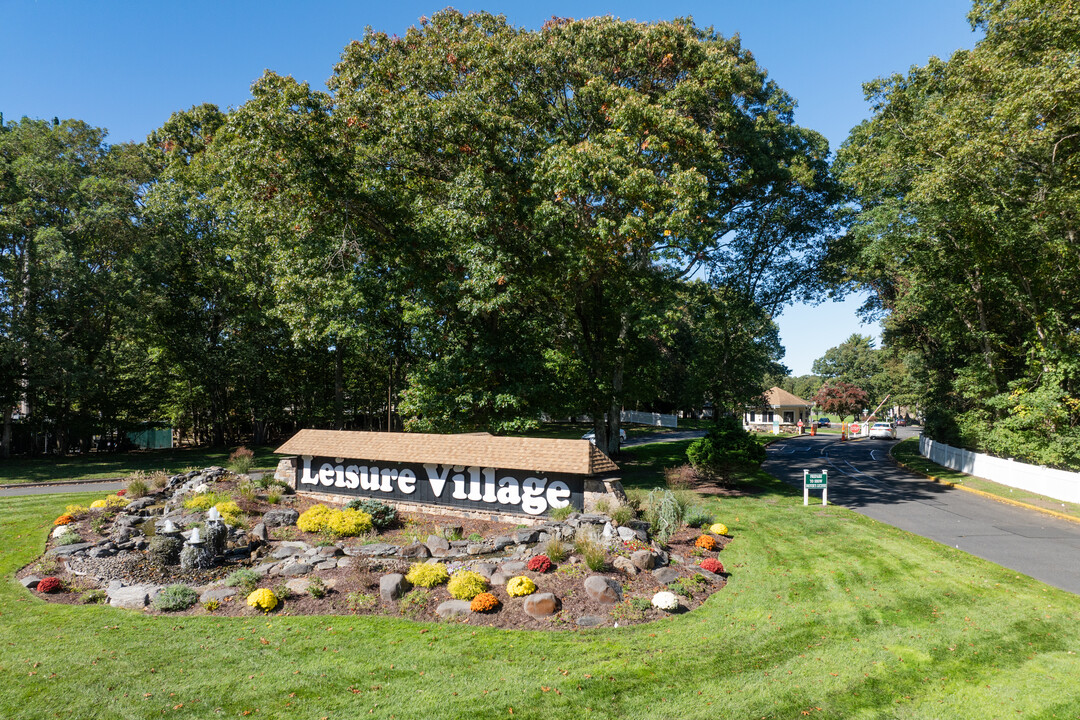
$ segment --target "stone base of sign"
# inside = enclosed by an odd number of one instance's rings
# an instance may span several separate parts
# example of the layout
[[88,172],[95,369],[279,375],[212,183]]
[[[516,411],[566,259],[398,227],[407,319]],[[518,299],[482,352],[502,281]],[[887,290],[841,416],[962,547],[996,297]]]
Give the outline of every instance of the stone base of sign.
[[[549,519],[545,516],[533,516],[525,514],[507,513],[496,513],[453,507],[385,500],[383,501],[403,512],[416,512],[443,516],[482,519],[497,522],[520,524],[541,524]],[[584,484],[584,512],[594,512],[599,501],[606,500],[610,506],[625,503],[627,499],[619,478],[585,479]],[[274,475],[275,480],[286,484],[305,497],[310,497],[323,502],[341,503],[349,499],[339,494],[323,493],[297,489],[296,484],[297,457],[291,457],[280,460]]]

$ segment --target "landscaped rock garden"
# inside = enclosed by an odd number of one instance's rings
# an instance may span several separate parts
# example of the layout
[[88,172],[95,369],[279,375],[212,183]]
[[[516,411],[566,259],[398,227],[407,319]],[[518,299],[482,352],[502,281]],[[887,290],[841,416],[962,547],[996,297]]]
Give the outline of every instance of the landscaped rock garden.
[[639,500],[641,515],[630,505],[600,508],[607,512],[571,513],[532,527],[402,512],[375,500],[358,500],[341,509],[313,502],[272,481],[254,480],[214,467],[169,477],[162,474],[134,479],[126,490],[83,507],[71,506],[57,519],[43,558],[19,572],[20,582],[40,597],[63,603],[103,602],[146,612],[229,615],[278,614],[351,614],[401,616],[419,620],[443,620],[498,627],[545,629],[637,624],[697,607],[726,583],[721,551],[731,540],[727,528],[687,501],[687,494],[658,489]]

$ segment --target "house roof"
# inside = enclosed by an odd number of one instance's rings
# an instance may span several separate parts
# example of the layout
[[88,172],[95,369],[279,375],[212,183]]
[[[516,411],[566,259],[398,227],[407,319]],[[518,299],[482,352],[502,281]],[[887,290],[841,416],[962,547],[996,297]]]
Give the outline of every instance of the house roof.
[[386,462],[432,463],[585,475],[593,475],[619,471],[618,465],[588,440],[513,437],[504,437],[481,433],[446,435],[436,434],[373,432],[305,429],[300,431],[274,452],[283,454],[356,459]]
[[765,394],[766,402],[770,407],[791,406],[804,406],[811,407],[813,403],[800,398],[787,391],[777,387],[771,387]]

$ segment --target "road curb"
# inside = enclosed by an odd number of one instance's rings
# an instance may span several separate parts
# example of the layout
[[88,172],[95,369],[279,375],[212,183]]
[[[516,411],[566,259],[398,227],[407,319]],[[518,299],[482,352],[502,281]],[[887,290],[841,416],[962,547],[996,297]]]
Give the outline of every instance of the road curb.
[[941,479],[913,468],[894,457],[890,448],[889,456],[898,466],[910,472],[922,476],[935,483],[954,488],[970,493],[982,496],[989,499],[1038,512],[1075,523],[1080,524],[1080,518],[1020,501],[998,495],[967,486],[963,484]]
[[91,485],[109,483],[122,482],[126,479],[122,477],[115,478],[96,479],[78,480],[56,481],[31,482],[8,484],[0,484],[0,489],[13,489],[33,487],[46,487],[59,486],[82,485]]

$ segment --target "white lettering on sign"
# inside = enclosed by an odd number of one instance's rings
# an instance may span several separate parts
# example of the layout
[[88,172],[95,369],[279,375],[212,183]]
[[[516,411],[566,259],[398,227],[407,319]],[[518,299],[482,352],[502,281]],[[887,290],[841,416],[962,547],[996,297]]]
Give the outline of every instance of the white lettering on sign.
[[[452,487],[451,498],[455,500],[516,507],[531,515],[540,515],[548,510],[569,506],[572,493],[570,486],[565,481],[530,476],[520,480],[511,476],[496,477],[496,469],[476,466],[454,466],[429,463],[423,465],[431,495],[437,499],[441,498],[449,480]],[[299,469],[299,484],[384,493],[416,494],[419,479],[411,469],[340,463],[323,462],[315,472],[312,467],[314,458],[305,456]]]

